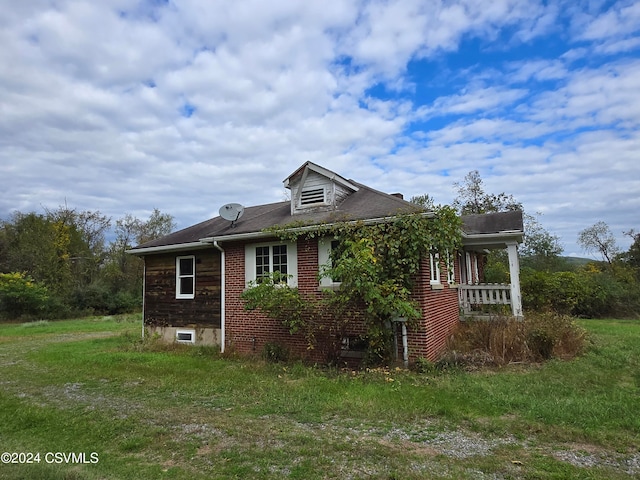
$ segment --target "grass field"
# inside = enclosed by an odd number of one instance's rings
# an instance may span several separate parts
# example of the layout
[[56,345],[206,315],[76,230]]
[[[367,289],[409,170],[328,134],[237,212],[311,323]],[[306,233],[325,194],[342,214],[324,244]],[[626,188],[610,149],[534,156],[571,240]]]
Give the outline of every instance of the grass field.
[[289,479],[352,478],[403,479],[617,479],[640,478],[640,321],[598,320],[580,321],[590,334],[590,347],[585,355],[571,362],[553,361],[537,366],[512,365],[498,370],[471,372],[453,371],[422,374],[394,369],[356,372],[267,363],[257,360],[220,357],[213,349],[181,346],[162,347],[140,342],[140,317],[108,317],[66,321],[0,325],[0,452],[24,453],[7,457],[19,463],[0,463],[0,479],[202,479],[221,478]]

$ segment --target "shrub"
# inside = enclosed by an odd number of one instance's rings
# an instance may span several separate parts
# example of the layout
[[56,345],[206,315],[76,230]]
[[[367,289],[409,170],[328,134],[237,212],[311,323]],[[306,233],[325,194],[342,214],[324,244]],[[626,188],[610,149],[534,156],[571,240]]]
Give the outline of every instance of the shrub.
[[532,313],[522,321],[509,318],[500,318],[492,320],[468,320],[461,324],[449,341],[447,351],[443,357],[449,361],[454,357],[457,364],[463,363],[469,365],[500,365],[519,362],[540,362],[554,357],[561,358],[571,358],[581,353],[585,344],[585,331],[578,326],[572,317],[555,313]]
[[49,306],[49,295],[46,287],[36,282],[29,276],[23,273],[15,272],[13,273],[0,273],[0,314],[12,318],[18,318],[23,316],[38,315],[45,313]]
[[282,362],[287,362],[289,359],[289,350],[284,346],[280,344],[268,342],[264,345],[262,353],[262,357],[267,361],[275,363]]

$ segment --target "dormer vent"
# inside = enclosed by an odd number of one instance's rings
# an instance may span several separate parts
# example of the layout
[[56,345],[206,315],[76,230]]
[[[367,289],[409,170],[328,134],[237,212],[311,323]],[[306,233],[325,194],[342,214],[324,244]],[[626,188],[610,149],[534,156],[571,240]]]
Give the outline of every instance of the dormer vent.
[[291,215],[336,210],[342,202],[352,193],[358,191],[358,186],[331,171],[307,161],[284,181],[285,187],[291,190]]
[[313,189],[302,190],[300,198],[300,206],[306,206],[322,203],[326,203],[325,188],[317,188]]

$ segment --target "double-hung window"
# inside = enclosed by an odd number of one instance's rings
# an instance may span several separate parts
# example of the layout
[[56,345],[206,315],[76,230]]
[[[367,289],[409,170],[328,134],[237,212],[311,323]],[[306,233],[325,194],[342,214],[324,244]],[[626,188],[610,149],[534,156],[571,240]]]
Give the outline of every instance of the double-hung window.
[[192,256],[180,256],[176,258],[176,299],[193,299],[195,296],[195,256],[191,255]]
[[278,272],[286,278],[286,282],[291,286],[295,286],[297,282],[296,277],[297,264],[295,244],[288,243],[274,243],[247,245],[245,248],[245,275],[247,284],[254,282],[258,283],[269,277],[274,272]]

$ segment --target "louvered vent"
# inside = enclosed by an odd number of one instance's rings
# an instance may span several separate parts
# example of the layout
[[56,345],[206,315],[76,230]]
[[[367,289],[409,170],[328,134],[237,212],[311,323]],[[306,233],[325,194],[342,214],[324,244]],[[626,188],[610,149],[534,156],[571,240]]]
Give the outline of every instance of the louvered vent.
[[319,188],[317,189],[311,189],[302,191],[300,199],[300,203],[302,206],[325,202],[325,193],[324,188]]

